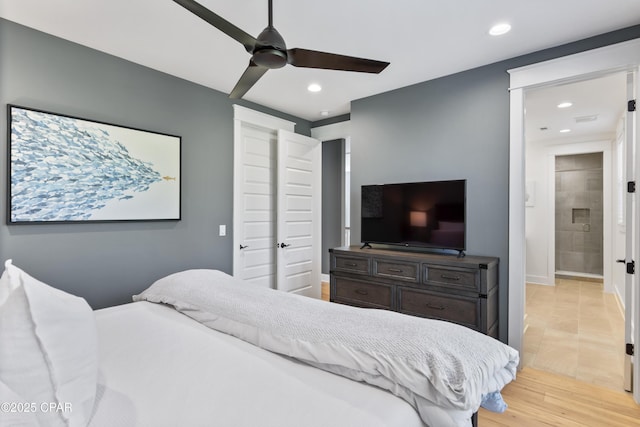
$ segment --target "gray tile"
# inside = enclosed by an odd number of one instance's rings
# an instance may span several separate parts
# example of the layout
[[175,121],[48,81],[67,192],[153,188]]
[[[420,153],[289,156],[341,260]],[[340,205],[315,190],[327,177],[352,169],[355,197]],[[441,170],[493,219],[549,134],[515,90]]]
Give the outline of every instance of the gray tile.
[[587,154],[577,155],[575,160],[576,168],[581,169],[593,169],[602,170],[603,156],[601,152],[599,153],[591,153]]
[[585,233],[573,232],[571,238],[572,236],[571,241],[572,242],[571,247],[571,251],[584,252],[585,250]]
[[595,171],[591,170],[585,172],[586,190],[590,191],[599,190],[603,190],[603,179],[601,170]]
[[576,233],[569,231],[556,231],[555,236],[555,244],[556,252],[569,251],[573,250],[573,235]]
[[603,259],[602,254],[586,254],[584,258],[584,265],[585,269],[584,272],[591,274],[603,274]]
[[556,269],[566,271],[584,272],[585,260],[585,254],[580,252],[564,251],[557,254]]
[[555,159],[555,170],[558,171],[562,171],[575,169],[575,159],[573,155],[568,155],[566,156],[556,156]]

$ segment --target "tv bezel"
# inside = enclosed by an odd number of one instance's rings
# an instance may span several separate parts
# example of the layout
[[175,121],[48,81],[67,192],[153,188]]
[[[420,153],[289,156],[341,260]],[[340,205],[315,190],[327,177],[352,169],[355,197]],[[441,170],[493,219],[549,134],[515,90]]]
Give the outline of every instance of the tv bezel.
[[[462,255],[467,249],[467,179],[450,179],[448,180],[418,181],[414,182],[387,183],[383,184],[365,184],[361,185],[360,201],[361,203],[360,210],[360,228],[361,234],[360,238],[362,247],[371,247],[370,244],[377,244],[415,249],[432,250],[455,251]],[[363,228],[362,225],[363,220],[362,213],[362,191],[363,187],[407,185],[418,184],[431,184],[446,183],[449,182],[462,182],[464,186],[463,207],[463,248],[430,244],[426,242],[422,243],[410,242],[394,242],[371,240],[365,240],[362,235]]]

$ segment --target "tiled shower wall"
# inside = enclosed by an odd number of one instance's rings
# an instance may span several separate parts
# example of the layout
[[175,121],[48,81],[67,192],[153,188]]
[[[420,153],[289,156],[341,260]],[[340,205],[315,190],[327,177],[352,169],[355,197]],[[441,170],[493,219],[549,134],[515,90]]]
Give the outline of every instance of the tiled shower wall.
[[556,230],[555,255],[556,271],[561,272],[587,273],[593,275],[603,275],[603,193],[602,152],[585,154],[561,156],[556,157],[555,179],[556,183],[555,205]]

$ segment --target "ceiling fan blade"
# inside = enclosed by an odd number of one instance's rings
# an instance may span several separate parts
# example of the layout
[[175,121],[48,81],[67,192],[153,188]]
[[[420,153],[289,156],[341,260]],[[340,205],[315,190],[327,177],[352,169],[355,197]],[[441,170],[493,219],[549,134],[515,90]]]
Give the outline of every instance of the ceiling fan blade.
[[327,69],[360,72],[373,73],[379,73],[387,67],[390,63],[336,54],[335,54],[304,49],[295,48],[287,50],[288,58],[288,63],[294,66],[299,67]]
[[215,27],[232,38],[243,44],[245,48],[248,52],[252,52],[256,43],[256,39],[252,36],[229,22],[200,4],[193,0],[173,0],[175,2]]
[[240,79],[236,84],[229,96],[230,98],[237,99],[242,98],[251,88],[268,70],[268,68],[260,66],[256,64],[252,61],[250,61],[249,65],[244,72]]

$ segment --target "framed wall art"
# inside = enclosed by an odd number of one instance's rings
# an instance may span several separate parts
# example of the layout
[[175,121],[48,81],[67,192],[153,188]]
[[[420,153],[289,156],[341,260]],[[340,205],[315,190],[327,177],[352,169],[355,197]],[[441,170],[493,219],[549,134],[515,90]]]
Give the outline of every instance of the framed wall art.
[[181,137],[147,131],[12,105],[8,105],[8,186],[7,223],[12,224],[83,222],[179,220],[181,215]]

